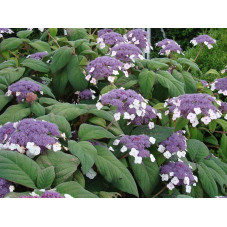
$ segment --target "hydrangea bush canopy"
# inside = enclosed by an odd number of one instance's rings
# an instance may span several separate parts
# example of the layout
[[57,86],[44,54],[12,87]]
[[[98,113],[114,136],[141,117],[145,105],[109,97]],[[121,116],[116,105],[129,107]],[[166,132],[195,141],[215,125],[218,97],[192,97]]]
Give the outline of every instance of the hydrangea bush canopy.
[[194,38],[191,42],[194,46],[201,45],[200,50],[194,60],[185,58],[182,49],[177,42],[169,37],[157,43],[155,47],[161,55],[157,58],[145,59],[143,54],[153,50],[147,32],[139,28],[122,30],[121,34],[115,29],[106,28],[97,30],[78,28],[68,28],[61,32],[57,29],[50,28],[40,29],[40,39],[32,39],[33,28],[15,33],[10,28],[0,28],[0,191],[0,198],[114,198],[118,197],[133,198],[223,198],[227,196],[226,188],[227,184],[227,86],[225,72],[217,73],[218,78],[211,82],[204,81],[202,73],[195,61],[205,45],[210,50],[216,42],[213,38],[205,34]]

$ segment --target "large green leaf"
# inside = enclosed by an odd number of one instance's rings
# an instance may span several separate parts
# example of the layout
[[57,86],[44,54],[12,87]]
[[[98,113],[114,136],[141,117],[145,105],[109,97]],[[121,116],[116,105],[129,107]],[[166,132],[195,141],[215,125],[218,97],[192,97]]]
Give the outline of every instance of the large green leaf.
[[86,124],[85,123],[80,126],[78,135],[79,135],[80,140],[100,139],[103,138],[115,138],[115,136],[111,133],[109,132],[105,129],[99,126],[97,126]]
[[22,39],[24,39],[28,37],[32,32],[33,34],[33,31],[31,30],[23,30],[25,31],[21,31],[17,32],[17,36]]
[[212,175],[209,170],[204,163],[200,163],[198,166],[198,172],[199,180],[201,183],[204,190],[210,197],[214,197],[218,195],[218,189],[216,184],[212,176]]
[[79,165],[79,161],[75,156],[64,153],[60,151],[56,152],[50,151],[48,151],[38,157],[37,162],[42,169],[49,168],[47,167],[53,166],[55,170],[55,179],[53,183],[54,187],[55,186],[65,181],[70,178],[77,169],[78,165]]
[[14,50],[18,48],[24,41],[24,39],[17,38],[11,37],[13,38],[9,38],[2,41],[1,44],[0,48],[2,52],[8,50]]
[[74,181],[69,181],[71,182],[66,182],[58,185],[56,188],[59,193],[64,194],[68,194],[75,198],[99,198],[96,195],[86,190],[78,183]]
[[16,122],[21,120],[26,117],[31,113],[31,109],[29,108],[24,104],[19,104],[15,105],[12,105],[6,109],[6,111],[2,114],[0,116],[0,125],[2,125],[8,122]]
[[0,70],[11,66],[15,67],[16,65],[16,64],[15,60],[7,60],[9,61],[5,61],[0,64]]
[[39,60],[33,59],[34,58],[29,58],[27,59],[26,59],[21,63],[22,65],[32,69],[39,72],[47,73],[49,70],[49,66],[45,63]]
[[136,180],[138,184],[142,190],[146,197],[149,197],[154,189],[157,185],[158,184],[160,179],[159,174],[159,168],[156,162],[151,162],[150,158],[147,158],[143,159],[143,163],[141,164],[136,164],[134,163],[134,159],[133,157],[129,157],[129,162],[134,174]]
[[209,155],[209,150],[206,145],[202,142],[198,140],[194,139],[191,139],[187,141],[187,147],[189,155],[192,161],[194,161],[199,162],[205,158]]
[[94,164],[97,156],[97,152],[95,147],[89,142],[85,141],[77,142],[71,140],[68,142],[68,146],[71,153],[77,157],[78,157],[82,165],[82,170],[85,175],[91,168]]
[[149,129],[148,126],[139,126],[135,128],[132,132],[133,135],[138,135],[145,134],[151,137],[151,136],[155,138],[156,139],[156,143],[159,143],[166,139],[170,136],[171,136],[175,129],[163,126],[155,125],[156,126],[152,129]]
[[67,35],[70,41],[74,41],[80,39],[84,39],[87,35],[86,29],[82,28],[69,28],[65,29],[67,30]]
[[123,191],[136,196],[139,197],[138,192],[136,184],[131,174],[125,166],[125,165],[120,162],[108,149],[102,146],[96,146],[96,147],[98,154],[97,158],[95,162],[96,165],[99,173],[110,183],[117,188]]
[[19,184],[30,188],[36,188],[36,179],[40,170],[40,169],[37,163],[31,159],[24,155],[14,151],[6,150],[0,150],[0,177]]
[[72,56],[73,48],[70,48],[66,46],[65,46],[63,47],[62,47],[56,50],[53,56],[52,62],[50,67],[52,72],[53,73],[54,73],[65,66],[70,60]]
[[65,118],[65,117],[59,115],[55,115],[51,113],[50,114],[42,116],[37,119],[42,120],[48,121],[52,123],[56,124],[61,132],[66,134],[66,138],[67,137],[69,138],[71,135],[71,128],[69,123]]
[[49,167],[44,169],[40,171],[40,172],[37,178],[37,187],[40,189],[47,189],[51,188],[51,186],[53,182],[55,177],[55,174],[54,167],[52,166]]
[[16,68],[8,67],[10,68],[7,68],[0,70],[0,76],[2,76],[7,80],[8,84],[11,84],[16,81],[20,79],[24,73],[25,69],[25,68],[20,67]]
[[12,100],[13,96],[10,96],[0,95],[0,109],[1,111],[3,107]]
[[152,60],[147,60],[147,67],[151,70],[168,70],[169,66],[168,64],[162,63],[158,61],[153,60],[151,59]]
[[172,97],[176,97],[185,93],[184,88],[184,84],[181,82],[176,80],[169,72],[165,71],[158,71],[156,74],[158,80],[160,84],[164,87],[168,88],[170,96]]
[[220,141],[220,147],[222,150],[223,154],[226,158],[227,160],[227,136],[224,134],[223,133]]
[[223,129],[226,133],[227,131],[227,121],[222,119],[218,119],[216,120],[215,120]]
[[183,71],[181,72],[184,79],[185,89],[185,93],[196,93],[196,81],[195,81],[190,73],[185,71]]
[[223,162],[219,159],[215,157],[211,157],[210,160],[214,161],[225,173],[227,176],[227,164]]
[[39,104],[41,103],[35,102],[31,104],[31,109],[32,113],[33,113],[37,116],[41,116],[45,115],[45,108],[41,105]]
[[80,91],[84,90],[87,86],[88,85],[88,81],[85,79],[85,75],[83,74],[81,69],[79,65],[79,61],[78,56],[72,56],[72,57],[68,65],[67,66],[68,79],[70,83],[74,89],[76,91]]
[[190,66],[190,68],[195,70],[199,72],[201,75],[201,72],[197,64],[186,58],[178,58],[177,61],[178,62],[181,64],[185,64],[189,66]]
[[34,48],[36,49],[40,52],[45,52],[43,51],[51,52],[51,49],[48,43],[46,42],[44,42],[40,40],[35,40],[37,41],[31,42],[28,44],[30,45]]
[[155,80],[156,77],[154,72],[150,71],[147,70],[147,69],[143,69],[145,70],[142,70],[138,77],[140,88],[142,92],[145,97],[148,97],[154,84]]

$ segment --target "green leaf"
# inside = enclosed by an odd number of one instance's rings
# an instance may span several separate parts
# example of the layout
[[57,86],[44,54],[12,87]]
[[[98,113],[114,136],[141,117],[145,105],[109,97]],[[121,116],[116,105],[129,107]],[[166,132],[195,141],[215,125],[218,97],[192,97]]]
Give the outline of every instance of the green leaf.
[[84,188],[85,188],[85,179],[82,173],[80,172],[82,171],[77,170],[76,171],[73,175],[73,180],[77,182]]
[[97,156],[97,152],[94,146],[90,143],[85,141],[79,142],[78,143],[74,141],[70,140],[68,143],[68,146],[71,153],[77,157],[78,157],[82,165],[82,170],[85,175],[91,168],[94,164]]
[[198,166],[198,172],[199,180],[201,183],[204,190],[210,197],[214,197],[218,195],[218,189],[216,184],[212,176],[212,175],[209,170],[204,163],[200,163]]
[[155,80],[156,77],[154,72],[150,71],[149,71],[146,69],[145,69],[140,72],[142,73],[140,73],[138,78],[140,87],[142,92],[145,97],[148,97],[154,84]]
[[103,127],[106,127],[106,121],[104,119],[97,117],[91,117],[93,118],[89,118],[89,122],[96,125]]
[[203,133],[201,132],[202,131],[196,128],[191,127],[190,130],[190,134],[192,139],[201,140],[199,141],[203,142]]
[[136,184],[131,174],[128,170],[111,152],[106,148],[102,146],[96,146],[96,147],[98,154],[95,164],[96,164],[98,171],[106,180],[107,181],[120,190],[136,196],[137,197],[139,196]]
[[148,126],[139,126],[134,129],[131,134],[134,135],[139,135],[144,134],[149,136],[150,137],[154,137],[156,139],[156,143],[159,143],[166,139],[170,136],[171,136],[174,131],[173,128],[171,128],[163,126],[155,125],[156,126],[152,129],[149,129]]
[[185,71],[183,71],[181,72],[184,79],[185,89],[185,93],[196,93],[197,90],[196,85],[196,81],[195,81],[190,73]]
[[51,105],[58,104],[60,103],[56,100],[51,98],[42,97],[40,98],[39,99],[39,103],[42,104]]
[[12,37],[14,38],[9,38],[2,41],[1,44],[0,48],[2,52],[8,50],[14,50],[18,48],[24,41],[24,39],[16,38]]
[[204,142],[212,144],[218,146],[218,142],[217,138],[213,135],[209,136],[204,137]]
[[31,42],[28,44],[30,45],[37,50],[39,51],[37,52],[42,52],[47,51],[48,53],[51,52],[51,49],[48,43],[46,42],[44,42],[40,40],[35,40],[37,41]]
[[37,119],[41,120],[48,121],[57,125],[60,131],[60,132],[65,133],[67,138],[69,138],[71,135],[71,128],[69,123],[65,118],[65,117],[59,115],[55,115],[51,113],[52,114],[50,114],[43,116],[42,116]]
[[199,72],[201,75],[201,72],[197,64],[186,58],[178,58],[177,61],[178,62],[181,64],[185,64],[189,66],[190,66],[190,68],[195,70]]
[[39,117],[40,116],[46,115],[45,114],[45,108],[38,103],[39,102],[35,102],[31,104],[31,109],[32,113],[36,114],[35,115]]
[[31,109],[29,108],[24,104],[19,104],[15,105],[12,105],[6,109],[6,111],[2,114],[0,116],[0,125],[2,125],[8,122],[16,122],[21,120],[26,117],[31,113]]
[[227,121],[222,119],[218,119],[216,120],[215,120],[223,129],[226,133],[227,131]]
[[73,48],[70,48],[66,46],[62,47],[56,50],[53,56],[52,62],[50,67],[52,72],[53,73],[57,72],[57,71],[65,66],[70,60],[72,56]]
[[224,134],[223,133],[220,141],[220,148],[221,148],[223,153],[227,160],[227,136]]
[[217,70],[212,69],[208,70],[205,74],[205,75],[212,74],[217,75],[219,77],[220,76],[218,72],[216,71]]
[[205,144],[202,142],[198,140],[194,139],[190,139],[189,141],[188,139],[187,146],[188,152],[190,157],[192,161],[200,162],[201,161],[209,155],[209,151]]
[[20,67],[16,68],[12,68],[11,67],[7,68],[0,70],[0,76],[4,77],[7,81],[8,84],[11,84],[16,81],[20,79],[24,73],[25,69],[25,68]]
[[80,39],[84,39],[87,35],[86,29],[82,28],[69,28],[65,29],[67,30],[67,35],[70,41],[74,41]]
[[178,118],[176,122],[175,129],[175,131],[181,130],[182,129],[188,124],[189,120],[184,118]]
[[34,32],[29,30],[23,30],[25,31],[21,31],[17,32],[17,36],[22,39],[25,39],[32,33]]
[[0,70],[11,66],[15,67],[16,65],[16,64],[15,60],[7,60],[9,61],[2,62],[0,65]]
[[109,132],[105,129],[99,126],[95,126],[87,124],[86,125],[85,123],[80,126],[78,134],[81,141],[82,140],[98,139],[105,138],[115,138],[115,136],[111,133]]
[[176,97],[185,93],[184,90],[184,84],[179,81],[176,80],[171,74],[166,71],[158,71],[156,74],[158,80],[160,84],[164,87],[168,88],[170,96],[172,97]]
[[98,194],[100,198],[121,198],[122,197],[121,194],[120,194],[116,192],[110,192],[100,191]]
[[85,79],[85,75],[83,74],[81,69],[79,65],[79,61],[78,56],[72,56],[72,57],[68,65],[67,66],[68,79],[70,83],[74,89],[76,91],[80,91],[84,90],[87,86],[88,85],[88,81]]
[[59,193],[64,194],[68,194],[75,198],[99,198],[96,195],[86,190],[78,183],[74,181],[69,181],[71,182],[66,182],[58,185],[56,188]]
[[210,160],[214,161],[225,173],[227,176],[227,164],[223,162],[219,159],[215,157],[211,157]]
[[36,71],[46,73],[49,71],[49,66],[45,63],[39,60],[38,60],[31,58],[27,58],[29,59],[25,59],[21,64],[26,67],[30,68]]
[[48,151],[41,155],[40,155],[36,161],[41,168],[44,169],[52,166],[55,170],[55,179],[53,183],[54,187],[55,186],[65,181],[70,178],[77,169],[78,165],[79,165],[79,161],[75,156],[64,153],[60,151],[56,152],[50,151]]
[[50,28],[48,29],[52,37],[56,37],[58,30],[57,28]]
[[6,104],[7,105],[13,98],[13,96],[10,96],[0,95],[0,110],[2,110]]
[[0,150],[0,177],[18,184],[31,188],[36,188],[36,184],[35,186],[37,176],[40,169],[36,162],[34,161],[30,158],[25,155],[19,153],[14,151],[6,150]]
[[136,180],[138,184],[142,190],[146,197],[149,197],[155,188],[158,184],[160,179],[159,174],[159,168],[156,162],[151,162],[150,158],[144,158],[142,164],[136,164],[134,163],[134,159],[133,157],[129,157],[129,162],[134,174]]
[[151,70],[168,70],[169,66],[168,64],[162,63],[158,61],[152,60],[147,60],[147,67]]
[[41,171],[38,176],[37,181],[37,187],[40,189],[47,189],[51,188],[51,186],[54,180],[55,176],[54,167],[52,166],[49,167],[42,170]]

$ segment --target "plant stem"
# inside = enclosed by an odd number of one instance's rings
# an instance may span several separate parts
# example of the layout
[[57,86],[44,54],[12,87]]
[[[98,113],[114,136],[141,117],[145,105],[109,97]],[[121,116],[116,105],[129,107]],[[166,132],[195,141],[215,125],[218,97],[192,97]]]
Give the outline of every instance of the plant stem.
[[115,120],[114,118],[106,128],[106,130],[110,130],[109,129],[115,121]]
[[155,198],[167,188],[167,185],[164,186],[166,187],[164,187],[156,194],[151,198]]
[[[202,44],[194,60],[194,63],[196,61],[204,46],[204,44]],[[190,69],[190,65],[187,71],[187,73]]]

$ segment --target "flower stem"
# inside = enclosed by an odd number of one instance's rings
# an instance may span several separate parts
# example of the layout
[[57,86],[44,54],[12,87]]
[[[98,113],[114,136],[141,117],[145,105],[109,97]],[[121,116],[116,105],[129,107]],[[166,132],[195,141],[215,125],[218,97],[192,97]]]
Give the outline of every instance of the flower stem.
[[166,187],[164,187],[156,194],[151,198],[155,198],[167,188],[167,185],[164,186]]
[[115,120],[114,118],[106,128],[106,130],[110,130],[109,129],[115,121]]

